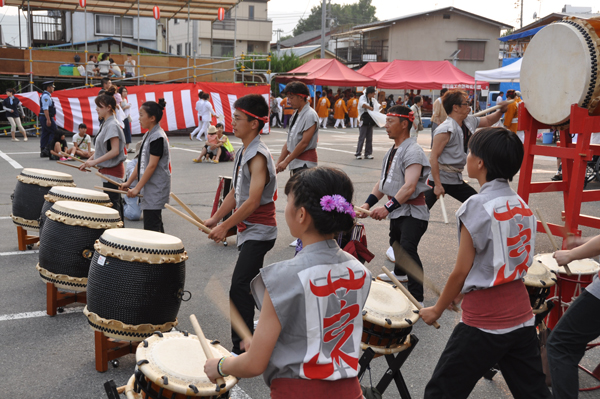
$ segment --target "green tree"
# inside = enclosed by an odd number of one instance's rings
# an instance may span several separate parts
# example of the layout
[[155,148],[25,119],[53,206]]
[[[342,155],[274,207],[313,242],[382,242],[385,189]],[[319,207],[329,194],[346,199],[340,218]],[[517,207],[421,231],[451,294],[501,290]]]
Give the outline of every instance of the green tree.
[[[336,25],[357,25],[370,23],[379,20],[375,17],[376,7],[371,5],[371,0],[360,0],[356,3],[350,4],[331,4],[331,14],[327,17],[334,19]],[[306,18],[300,19],[294,30],[294,37],[308,31],[321,29],[322,6],[318,5],[311,9],[311,14]]]

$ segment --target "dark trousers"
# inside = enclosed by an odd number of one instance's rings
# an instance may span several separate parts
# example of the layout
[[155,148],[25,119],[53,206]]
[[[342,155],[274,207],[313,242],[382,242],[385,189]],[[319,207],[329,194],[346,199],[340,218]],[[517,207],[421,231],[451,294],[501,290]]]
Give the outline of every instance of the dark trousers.
[[[118,193],[106,192],[110,199],[113,204],[113,209],[117,210],[121,219],[124,223],[125,218],[124,217],[123,204],[123,200],[121,196],[122,195]],[[103,182],[103,187],[108,188],[115,189],[119,189],[119,186],[117,186],[111,183],[107,182]]]
[[552,385],[554,398],[567,399],[577,399],[579,387],[578,364],[585,352],[587,344],[600,336],[600,299],[584,290],[562,317],[550,335],[547,347],[547,352],[552,380]]
[[130,144],[132,142],[131,129],[131,124],[129,120],[129,118],[125,118],[123,122],[124,124],[124,128],[123,130],[125,137],[126,144]]
[[[418,246],[421,238],[427,230],[428,225],[427,221],[414,218],[411,216],[404,216],[390,220],[390,246],[396,240],[400,245],[418,265],[423,270],[423,266],[418,253]],[[423,285],[408,275],[408,288],[410,293],[414,296],[417,301],[422,302],[424,298],[423,291]],[[394,271],[396,275],[406,275],[408,274],[395,263]]]
[[[441,184],[446,193],[457,200],[462,203],[464,202],[473,195],[477,194],[477,191],[471,186],[463,181],[461,184]],[[427,184],[433,188],[427,191],[425,193],[426,204],[430,210],[438,200],[432,189],[436,186],[433,180],[428,180]]]
[[162,210],[143,210],[144,230],[149,230],[164,233],[164,228],[162,220]]
[[270,117],[270,118],[269,122],[272,127],[273,119],[276,119],[277,125],[281,125],[281,121],[279,117],[279,113],[272,113]]
[[[263,241],[250,240],[243,243],[239,249],[239,256],[232,277],[231,285],[229,294],[231,303],[233,303],[239,312],[242,318],[252,333],[254,332],[254,309],[256,305],[250,289],[250,283],[259,273],[263,266],[265,254],[274,247],[275,239]],[[232,352],[238,354],[242,353],[240,346],[241,338],[232,329],[232,337],[233,347]]]
[[289,120],[292,115],[291,115],[287,114],[289,115],[284,115],[283,118],[283,127],[284,129],[287,128],[289,121]]
[[371,155],[373,151],[372,149],[373,129],[372,125],[368,126],[364,124],[359,128],[359,136],[357,148],[355,156],[361,155],[364,141],[366,141],[365,150],[365,156]]
[[515,399],[523,399],[552,398],[549,390],[545,383],[545,376],[543,372],[537,335],[534,327],[525,327],[506,334],[493,334],[487,333],[460,322],[455,328],[437,364],[432,377],[425,389],[424,399],[443,398],[454,399],[467,398],[480,378],[492,367],[498,364],[510,390]]
[[51,126],[46,126],[47,120],[46,115],[40,114],[38,119],[41,127],[40,146],[42,150],[47,148],[49,150],[49,146],[52,144],[55,132],[56,132],[56,126],[54,118],[51,118]]

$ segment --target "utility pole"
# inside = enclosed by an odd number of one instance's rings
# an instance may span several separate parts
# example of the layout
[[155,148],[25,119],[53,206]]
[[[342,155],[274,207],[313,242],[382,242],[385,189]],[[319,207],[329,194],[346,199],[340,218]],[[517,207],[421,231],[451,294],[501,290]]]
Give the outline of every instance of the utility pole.
[[273,31],[277,36],[277,50],[279,53],[280,49],[280,37],[283,32],[285,32],[281,29],[278,29]]
[[523,26],[523,0],[521,0],[520,18],[520,28],[524,27]]
[[325,36],[326,26],[326,0],[322,0],[322,17],[321,38],[321,52],[320,56],[322,60],[323,59],[325,58],[325,50],[326,40]]

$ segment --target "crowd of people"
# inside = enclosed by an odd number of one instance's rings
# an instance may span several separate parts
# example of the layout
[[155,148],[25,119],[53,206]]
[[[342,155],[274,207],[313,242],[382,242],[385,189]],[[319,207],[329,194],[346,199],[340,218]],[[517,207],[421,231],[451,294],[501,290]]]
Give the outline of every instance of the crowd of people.
[[91,54],[90,55],[83,72],[89,77],[117,78],[121,78],[123,77],[128,78],[136,76],[135,70],[136,66],[136,62],[133,58],[131,54],[127,54],[126,59],[122,65],[123,69],[111,58],[109,53],[101,53],[97,55]]

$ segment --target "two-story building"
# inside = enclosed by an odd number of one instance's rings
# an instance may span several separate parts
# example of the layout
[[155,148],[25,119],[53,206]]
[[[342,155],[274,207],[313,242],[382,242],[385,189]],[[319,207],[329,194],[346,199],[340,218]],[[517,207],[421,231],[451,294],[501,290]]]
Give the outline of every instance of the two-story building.
[[268,0],[252,0],[239,3],[227,12],[223,21],[191,21],[189,28],[186,20],[176,19],[169,20],[167,30],[168,52],[175,55],[187,55],[194,56],[194,48],[197,57],[233,57],[235,48],[235,55],[256,53],[265,54],[269,52],[269,46],[272,36],[272,22],[267,15]]

